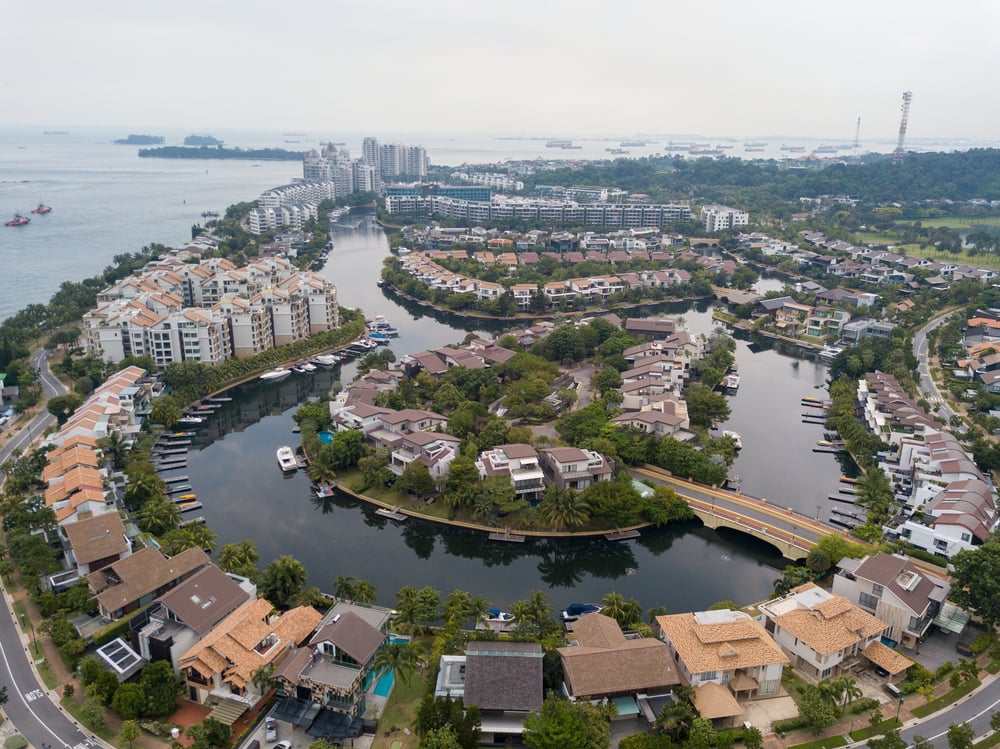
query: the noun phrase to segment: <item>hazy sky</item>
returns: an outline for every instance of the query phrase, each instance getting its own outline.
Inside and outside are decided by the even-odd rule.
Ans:
[[[181,0],[163,3],[65,0],[7,0],[0,56],[1,125],[88,125],[208,128],[556,134],[698,133],[734,136],[780,134],[853,140],[856,118],[862,116],[862,139],[893,138],[898,128],[902,91],[914,91],[909,137],[1000,138],[1000,56],[994,48],[1000,17],[998,0],[908,1],[711,0],[707,1],[482,0],[289,0]]]

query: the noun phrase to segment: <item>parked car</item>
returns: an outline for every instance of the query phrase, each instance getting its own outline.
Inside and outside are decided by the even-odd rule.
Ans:
[[[272,742],[277,740],[277,724],[275,719],[271,717],[267,717],[265,720],[265,740],[268,742]]]

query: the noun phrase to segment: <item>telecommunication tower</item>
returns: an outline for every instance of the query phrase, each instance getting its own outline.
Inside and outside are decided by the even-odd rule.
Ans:
[[[912,92],[908,91],[903,93],[902,108],[902,113],[899,130],[897,145],[892,158],[892,163],[901,163],[905,157],[904,144],[908,121],[909,110],[912,98]]]
[[[855,135],[852,148],[852,160],[857,163],[860,159],[860,137],[861,117],[858,115]]]

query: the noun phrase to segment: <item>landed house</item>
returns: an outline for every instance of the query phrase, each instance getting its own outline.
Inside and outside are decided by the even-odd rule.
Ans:
[[[131,644],[147,661],[166,660],[176,667],[180,658],[224,619],[245,603],[256,598],[257,588],[248,579],[226,573],[213,564],[209,564],[165,594],[130,619]]]
[[[543,448],[539,453],[542,468],[547,478],[561,489],[584,490],[596,482],[612,480],[614,468],[613,461],[594,451],[571,447]]]
[[[726,687],[732,699],[772,695],[780,690],[782,670],[790,660],[760,623],[742,611],[720,610],[659,616],[656,621],[661,637],[667,644],[682,677],[697,692],[704,684],[713,683]]]
[[[67,559],[74,564],[79,575],[84,576],[123,559],[132,554],[132,544],[127,536],[124,524],[117,512],[108,512],[61,526],[61,530],[68,542]]]
[[[866,649],[874,643],[879,644],[890,628],[886,622],[856,606],[843,596],[833,594],[810,583],[795,588],[788,595],[759,604],[763,626],[790,658],[793,667],[810,680],[817,682],[827,678],[835,678],[866,666]]]
[[[339,601],[325,614],[306,646],[293,649],[274,674],[280,699],[275,714],[276,719],[306,727],[308,735],[333,739],[358,735],[366,705],[366,693],[379,676],[373,669],[376,654],[387,640],[388,623],[392,612],[388,609]]]
[[[590,613],[573,622],[573,635],[575,639],[569,646],[558,648],[564,671],[563,691],[572,700],[585,699],[590,700],[606,698],[613,701],[620,714],[638,714],[636,699],[640,697],[669,694],[681,681],[666,643],[658,639],[626,635],[614,619],[598,613]]]
[[[655,319],[631,318],[625,321],[624,330],[630,335],[641,340],[662,341],[674,334],[676,326],[674,320],[668,319]]]
[[[256,706],[267,690],[267,686],[255,678],[261,668],[279,664],[288,652],[305,640],[323,617],[310,606],[301,606],[280,614],[275,614],[272,604],[265,599],[254,599],[244,603],[224,619],[178,659],[177,666],[183,673],[189,699],[202,703],[219,702],[245,711]]]
[[[525,444],[505,444],[481,453],[476,462],[481,478],[496,476],[508,477],[518,498],[533,501],[539,500],[545,487],[544,480],[544,473],[540,465],[538,452],[532,446]]]
[[[833,593],[844,597],[889,625],[887,637],[910,649],[916,649],[921,638],[925,636],[950,592],[950,584],[947,580],[930,575],[914,566],[906,557],[881,552],[861,559],[843,559],[838,565],[838,570],[833,582]]]
[[[630,410],[626,407],[626,412],[611,418],[611,423],[635,428],[641,431],[661,437],[673,435],[689,429],[690,424],[685,401],[669,395],[651,396],[638,396],[630,394],[624,397],[623,404],[634,402],[639,410]]]
[[[91,591],[97,599],[100,614],[108,619],[116,620],[151,602],[211,563],[209,558],[201,548],[190,548],[170,558],[154,547],[147,547],[89,574],[86,578]]]
[[[465,706],[477,705],[481,713],[481,742],[487,744],[500,744],[523,733],[523,721],[527,714],[541,709],[543,698],[542,690],[543,654],[540,644],[523,642],[474,641],[469,644],[464,655],[442,655],[434,696],[462,698]]]

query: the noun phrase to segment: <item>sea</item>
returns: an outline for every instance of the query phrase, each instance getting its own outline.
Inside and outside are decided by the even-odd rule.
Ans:
[[[234,203],[254,200],[263,191],[302,176],[299,162],[224,160],[211,161],[138,158],[138,146],[117,145],[113,141],[134,132],[163,135],[166,145],[180,145],[189,132],[151,128],[67,127],[52,134],[41,128],[0,128],[0,217],[6,222],[16,211],[32,217],[29,226],[0,228],[0,254],[5,270],[0,276],[0,321],[29,304],[46,302],[64,280],[76,281],[100,273],[119,253],[135,251],[154,242],[174,247],[190,239],[192,226],[204,222],[204,213],[221,212]],[[432,165],[497,164],[513,160],[588,160],[661,155],[676,142],[723,146],[725,155],[778,158],[800,156],[781,147],[801,147],[807,152],[822,145],[847,145],[843,142],[776,135],[739,137],[686,134],[579,136],[570,133],[462,134],[405,132],[359,133],[231,130],[211,133],[229,146],[246,148],[277,147],[306,151],[327,142],[340,143],[355,155],[360,155],[362,138],[372,134],[381,141],[425,146]],[[910,143],[915,150],[957,150],[1000,143],[927,139]],[[862,151],[891,152],[894,140],[862,143]],[[546,146],[551,139],[568,139],[581,148],[565,149]],[[745,153],[742,146],[747,140],[766,143],[764,152]],[[53,208],[47,216],[28,213],[41,202]],[[641,142],[645,145],[621,148],[624,141]],[[625,156],[611,154],[609,148],[627,151]]]

